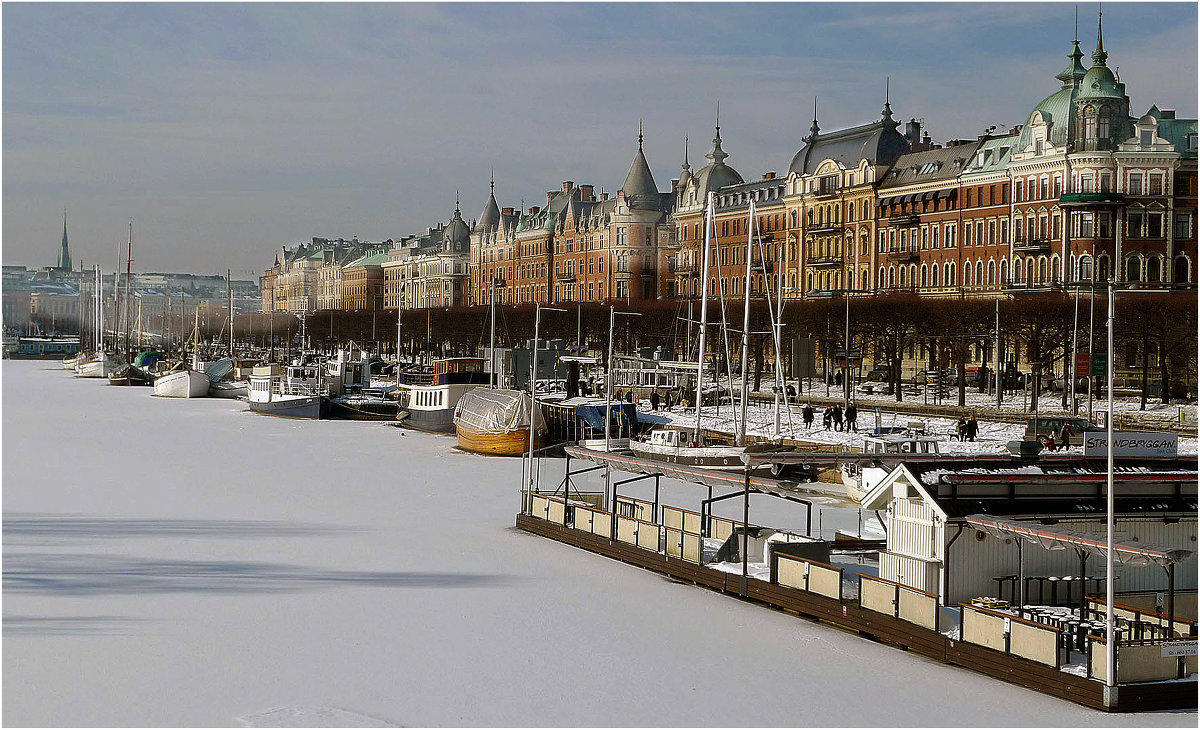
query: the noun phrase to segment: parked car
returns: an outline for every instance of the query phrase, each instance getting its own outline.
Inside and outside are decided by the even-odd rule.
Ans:
[[[929,371],[924,370],[920,371],[913,377],[912,382],[919,385],[928,383],[932,384],[940,380],[946,383],[957,382],[957,370],[953,368],[943,368],[945,369]]]
[[[1064,422],[1070,422],[1072,432],[1069,445],[1075,446],[1082,445],[1084,441],[1084,431],[1101,431],[1100,427],[1089,422],[1085,418],[1067,417],[1039,417],[1035,419],[1030,418],[1027,422],[1024,434],[1024,440],[1036,440],[1044,443],[1051,432],[1061,447],[1061,433]],[[1035,421],[1036,420],[1036,434],[1035,431]]]
[[[889,368],[882,366],[876,366],[867,372],[864,381],[881,382],[887,382],[889,375]]]

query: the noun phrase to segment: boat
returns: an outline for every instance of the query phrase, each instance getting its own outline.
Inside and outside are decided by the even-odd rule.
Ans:
[[[490,375],[484,371],[484,359],[472,357],[458,357],[435,361],[428,382],[410,382],[418,378],[405,377],[412,374],[401,373],[398,386],[400,399],[400,407],[396,417],[405,426],[419,430],[442,433],[455,433],[454,413],[459,400],[468,392],[488,384]]]
[[[523,391],[495,388],[478,387],[468,391],[457,401],[453,415],[453,423],[460,449],[487,455],[522,456],[529,448],[531,422],[534,429],[534,449],[539,448],[544,442],[545,425],[539,412],[533,413],[531,396]]]
[[[397,392],[394,386],[376,388],[362,388],[352,393],[348,393],[331,399],[331,417],[354,420],[377,420],[394,421],[399,411],[399,402],[392,396]]]
[[[209,397],[210,378],[202,371],[193,369],[182,363],[176,363],[174,368],[156,378],[153,383],[154,395],[160,397],[185,398],[192,398]]]
[[[108,378],[109,384],[116,386],[149,386],[153,384],[156,377],[134,365],[130,364],[124,364],[115,368]]]
[[[12,359],[57,359],[65,355],[71,356],[64,360],[64,368],[66,360],[77,356],[79,349],[79,337],[75,335],[65,336],[53,335],[49,336],[21,336],[14,339],[11,350],[6,342],[5,357]]]
[[[104,352],[93,354],[89,359],[77,364],[75,370],[78,377],[89,378],[108,378],[120,363],[111,354]]]
[[[289,366],[269,365],[255,367],[250,378],[247,399],[252,411],[266,415],[290,418],[316,420],[334,417],[333,400],[353,392],[361,392],[364,386],[369,386],[369,363],[362,350],[355,358],[353,342],[348,349],[340,350],[334,360],[322,362],[313,355],[303,356]]]
[[[884,455],[897,456],[909,455],[920,458],[936,458],[942,455],[937,437],[933,436],[893,434],[863,436],[863,457],[841,462],[840,467],[842,481],[851,497],[858,502],[890,473],[895,464],[894,460],[882,461],[879,457]]]

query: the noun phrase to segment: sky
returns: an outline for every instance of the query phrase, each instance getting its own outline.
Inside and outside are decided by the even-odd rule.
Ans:
[[[814,96],[823,131],[877,120],[889,76],[891,105],[898,119],[919,118],[938,143],[1024,123],[1036,103],[1055,90],[1075,33],[1074,3],[907,3],[413,4],[4,3],[3,8],[3,263],[41,267],[56,260],[66,208],[72,257],[112,269],[133,221],[134,270],[256,275],[272,263],[279,247],[319,237],[394,240],[451,218],[458,194],[465,219],[477,218],[485,204],[492,169],[500,206],[538,205],[566,179],[616,192],[636,152],[639,121],[644,125],[645,151],[660,190],[678,177],[687,135],[693,170],[706,163],[718,101],[726,160],[747,179],[786,169],[811,124]],[[1195,3],[1109,3],[1104,6],[1105,45],[1139,115],[1153,104],[1197,117],[1197,7]],[[1078,5],[1085,65],[1095,45],[1097,3]]]

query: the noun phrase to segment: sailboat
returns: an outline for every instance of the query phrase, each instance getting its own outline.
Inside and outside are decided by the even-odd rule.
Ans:
[[[161,397],[190,398],[209,397],[210,378],[199,366],[199,340],[198,309],[197,307],[193,335],[193,352],[192,363],[190,367],[182,361],[176,362],[173,367],[154,381],[154,395]]]
[[[701,302],[699,348],[695,399],[696,421],[693,430],[678,428],[662,428],[651,430],[645,440],[630,440],[630,448],[636,456],[647,459],[708,469],[743,469],[741,457],[748,449],[745,442],[748,381],[749,304],[755,213],[754,203],[750,204],[744,292],[744,308],[741,361],[741,412],[734,444],[710,435],[702,428],[701,409],[704,391],[704,361],[708,297],[708,272],[714,220],[714,195],[710,191],[707,205],[705,234],[701,273]],[[777,447],[756,445],[752,450]]]
[[[91,358],[81,359],[75,366],[75,371],[79,377],[90,378],[107,378],[119,363],[110,355],[105,350],[103,323],[103,296],[102,273],[98,266],[95,270],[95,330],[94,334],[95,352]]]

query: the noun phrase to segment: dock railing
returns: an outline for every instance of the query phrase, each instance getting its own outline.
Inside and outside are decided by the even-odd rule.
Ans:
[[[1061,630],[1053,626],[1033,621],[1006,613],[966,603],[960,603],[960,640],[975,644],[1008,654],[1028,659],[1060,669],[1065,655]]]
[[[861,607],[884,614],[935,631],[939,630],[940,618],[939,595],[867,574],[859,573],[859,602]]]
[[[1120,684],[1175,680],[1195,674],[1197,670],[1197,658],[1195,654],[1180,656],[1170,651],[1172,640],[1162,638],[1152,639],[1133,639],[1123,640],[1118,638],[1116,646],[1116,682]],[[1087,677],[1101,681],[1107,681],[1106,638],[1098,636],[1088,635]]]
[[[772,555],[776,563],[773,573],[776,577],[777,584],[815,593],[842,601],[842,569],[829,564],[776,552]]]

